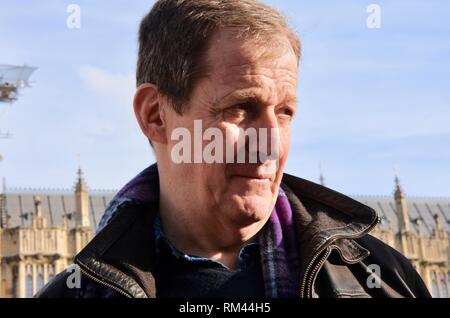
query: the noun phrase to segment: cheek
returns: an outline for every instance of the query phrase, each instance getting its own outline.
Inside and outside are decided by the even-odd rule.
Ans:
[[[193,170],[197,170],[196,174],[197,182],[201,184],[205,185],[209,188],[219,188],[225,184],[225,169],[226,165],[219,163],[204,163],[192,166]]]
[[[273,194],[278,194],[278,186],[282,179],[285,165],[288,157],[289,148],[290,144],[290,132],[288,131],[286,132],[281,132],[280,136],[279,155],[279,159],[277,165],[276,178],[271,188],[272,188]]]
[[[230,141],[234,144],[237,143],[238,138],[240,133],[239,127],[236,125],[226,123],[228,124],[223,124],[219,126],[219,130],[220,128],[225,138],[228,137]]]
[[[288,156],[290,145],[290,130],[285,130],[287,131],[282,131],[280,137],[280,147],[279,151],[280,155],[280,166],[284,166],[284,164],[286,161]]]

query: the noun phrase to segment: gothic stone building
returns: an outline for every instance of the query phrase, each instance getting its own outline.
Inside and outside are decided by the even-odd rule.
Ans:
[[[30,297],[34,294],[48,281],[56,274],[63,270],[72,263],[74,257],[92,238],[95,232],[95,228],[108,202],[112,199],[113,191],[104,192],[96,191],[89,193],[80,170],[74,193],[70,191],[46,190],[7,190],[5,185],[0,196],[0,297]]]
[[[30,297],[57,273],[63,270],[72,263],[74,255],[84,247],[94,235],[95,229],[107,204],[113,197],[115,191],[89,191],[79,171],[79,175],[75,185],[75,191],[6,189],[4,185],[0,198],[0,297]],[[394,196],[354,196],[355,199],[368,205],[375,209],[380,217],[380,224],[373,230],[372,234],[404,254],[420,274],[434,297],[450,297],[450,237],[450,199],[416,198],[406,198],[396,178],[396,186]]]
[[[401,188],[397,177],[396,184],[393,198],[380,196],[355,196],[354,198],[376,210],[380,218],[380,222],[371,234],[380,239],[406,256],[421,276],[433,297],[450,298],[450,199],[424,198],[407,198]]]

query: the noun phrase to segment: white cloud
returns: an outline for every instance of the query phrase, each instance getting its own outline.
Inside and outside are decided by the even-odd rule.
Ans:
[[[115,101],[120,105],[131,105],[135,87],[135,79],[134,74],[114,74],[96,67],[90,66],[83,66],[79,71],[79,76],[87,87],[94,93],[102,97],[110,98]]]
[[[86,88],[92,93],[91,104],[95,105],[95,109],[91,108],[85,111],[90,115],[83,119],[84,131],[93,137],[113,137],[117,138],[125,134],[128,136],[135,134],[137,130],[132,106],[135,87],[134,83],[135,79],[133,74],[115,74],[97,67],[91,66],[85,66],[79,69],[78,74]]]

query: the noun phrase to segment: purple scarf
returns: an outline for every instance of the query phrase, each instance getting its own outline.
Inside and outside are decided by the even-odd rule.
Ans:
[[[299,271],[300,259],[296,242],[296,236],[295,229],[291,207],[284,191],[280,188],[279,194],[274,208],[268,221],[263,228],[259,240],[266,296],[270,298],[291,298],[299,296],[300,282]],[[97,233],[104,228],[116,211],[124,204],[145,204],[156,202],[159,198],[159,180],[158,176],[157,165],[154,164],[144,170],[122,188],[111,201],[105,211],[100,221]]]

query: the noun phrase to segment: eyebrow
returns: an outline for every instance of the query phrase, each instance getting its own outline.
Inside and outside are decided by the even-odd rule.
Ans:
[[[257,103],[261,101],[259,94],[251,90],[246,90],[248,91],[234,91],[226,95],[219,99],[217,99],[213,102],[213,106],[216,108],[220,106],[222,104],[229,100],[233,100],[240,101],[244,102],[249,101]],[[297,98],[295,94],[294,95],[290,94],[286,94],[285,98],[279,103],[291,103],[296,105],[297,103]]]
[[[283,102],[287,103],[291,103],[296,105],[297,103],[297,96],[295,95],[287,94],[284,99]]]

